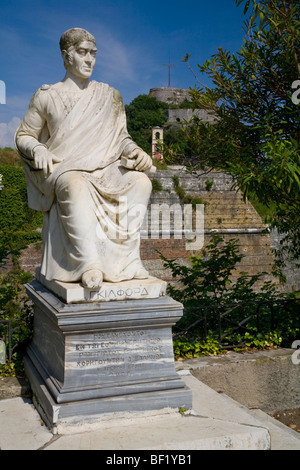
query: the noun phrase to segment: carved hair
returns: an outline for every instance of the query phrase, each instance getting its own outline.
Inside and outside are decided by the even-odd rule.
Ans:
[[[87,31],[83,29],[79,28],[72,28],[63,33],[60,39],[60,47],[61,51],[68,51],[72,46],[75,47],[79,44],[84,41],[90,41],[94,43],[96,46],[96,41],[94,37]]]
[[[72,52],[69,50],[72,48],[77,48],[75,47],[84,41],[89,41],[93,42],[96,47],[96,41],[94,37],[87,31],[81,28],[72,28],[63,33],[60,39],[60,47],[64,61],[64,66],[67,70],[69,63],[71,59]]]

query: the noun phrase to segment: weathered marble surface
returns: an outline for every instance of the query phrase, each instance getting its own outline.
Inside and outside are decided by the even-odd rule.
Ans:
[[[35,307],[33,340],[27,350],[25,369],[32,388],[36,406],[48,426],[53,427],[63,418],[86,419],[107,413],[154,410],[166,408],[191,407],[191,393],[175,370],[171,328],[182,316],[183,306],[166,295],[166,283],[150,276],[142,264],[140,256],[140,234],[152,188],[150,180],[144,172],[153,172],[152,158],[133,142],[127,130],[125,111],[120,93],[108,85],[89,80],[95,64],[96,47],[95,38],[85,30],[74,28],[61,35],[60,46],[66,72],[64,79],[52,85],[43,85],[34,95],[24,118],[16,133],[15,142],[24,164],[30,208],[44,212],[43,239],[43,258],[37,279],[25,287]]]
[[[140,280],[135,279],[113,283],[103,282],[99,289],[89,289],[78,283],[66,283],[58,281],[47,281],[43,275],[37,269],[36,274],[36,279],[40,282],[63,301],[67,303],[84,302],[102,302],[126,300],[157,298],[166,294],[167,283],[166,282],[151,276],[149,278]]]
[[[66,72],[62,80],[54,84],[41,86],[34,94],[24,118],[16,132],[15,143],[24,164],[29,206],[34,209],[44,212],[42,273],[48,281],[54,279],[64,282],[82,282],[87,288],[99,288],[103,281],[117,282],[134,278],[148,278],[140,258],[140,230],[146,210],[152,187],[146,172],[152,168],[152,158],[133,142],[127,130],[125,109],[119,92],[107,84],[89,80],[94,68],[97,49],[95,38],[88,32],[80,28],[72,28],[63,34],[60,41],[61,52]]]
[[[151,299],[110,302],[66,304],[61,301],[37,281],[25,286],[28,294],[35,303],[35,322],[33,342],[28,349],[25,361],[26,372],[36,397],[36,406],[49,426],[55,426],[60,419],[71,418],[85,420],[105,413],[156,410],[167,408],[192,407],[191,393],[175,370],[171,328],[182,316],[182,305],[167,296]]]

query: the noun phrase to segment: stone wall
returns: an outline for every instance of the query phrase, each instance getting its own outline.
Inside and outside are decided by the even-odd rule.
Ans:
[[[264,280],[276,281],[271,274],[274,259],[271,240],[267,228],[254,208],[249,202],[244,202],[242,194],[232,189],[232,178],[224,173],[214,172],[200,176],[191,176],[182,169],[176,167],[157,172],[152,178],[157,180],[162,186],[162,191],[153,193],[149,204],[166,204],[170,206],[182,203],[175,191],[172,176],[177,174],[181,185],[187,193],[199,196],[207,203],[204,208],[204,248],[210,240],[211,231],[218,232],[226,241],[233,238],[239,240],[240,250],[244,257],[233,274],[233,280],[243,271],[253,274],[263,272],[267,273],[257,285],[259,287]],[[189,263],[189,257],[193,252],[186,249],[187,243],[183,233],[181,238],[177,239],[172,235],[164,240],[161,235],[158,239],[151,238],[151,234],[142,230],[141,254],[145,267],[154,275],[168,281],[172,280],[171,272],[164,268],[158,251],[168,258],[176,258],[179,263]],[[207,179],[212,185],[208,191],[207,185]],[[148,229],[150,225],[150,219],[148,219]]]
[[[179,88],[163,87],[159,87],[150,89],[149,95],[156,98],[159,101],[163,102],[171,106],[174,105],[178,106],[184,101],[191,101],[191,97],[188,90]],[[201,121],[206,122],[214,122],[214,116],[206,110],[202,109],[182,108],[176,108],[174,109],[168,109],[168,123],[178,123],[176,122],[184,123],[184,121],[190,121],[194,115],[198,117]]]
[[[177,370],[184,369],[189,369],[193,376],[211,388],[220,393],[224,393],[241,404],[253,409],[260,409],[267,413],[296,408],[300,408],[300,366],[293,363],[292,356],[296,350],[288,349],[275,349],[267,351],[256,351],[240,353],[230,352],[223,356],[202,357],[183,361],[177,363]]]
[[[239,239],[240,249],[245,256],[233,276],[233,280],[242,270],[255,275],[260,272],[268,272],[263,280],[274,280],[271,274],[272,267],[274,260],[270,235],[258,214],[250,203],[243,201],[242,194],[231,189],[232,183],[231,177],[223,173],[215,172],[200,176],[190,176],[184,170],[176,167],[166,170],[157,171],[151,178],[156,180],[162,185],[162,190],[158,192],[153,192],[150,201],[148,211],[148,227],[144,224],[141,235],[141,257],[145,266],[152,275],[167,281],[172,281],[172,273],[165,269],[158,251],[168,258],[177,259],[179,263],[189,263],[189,256],[194,252],[187,249],[187,241],[183,232],[163,237],[161,233],[151,233],[151,205],[155,204],[159,206],[163,204],[170,206],[178,204],[183,207],[182,202],[175,191],[172,177],[177,174],[181,185],[187,193],[199,195],[207,202],[204,209],[204,246],[209,242],[211,231],[217,231],[227,240],[234,238]],[[41,255],[41,248],[37,245],[32,245],[22,252],[21,263],[23,268],[34,273],[36,267],[40,265]],[[208,192],[207,188],[207,179],[213,184]],[[162,227],[154,227],[156,231]],[[286,290],[291,290],[289,285]]]
[[[186,100],[192,101],[191,100],[191,98],[189,94],[189,90],[184,89],[180,88],[164,87],[158,87],[150,89],[149,95],[154,97],[158,100],[164,102],[168,104],[179,104]]]
[[[179,122],[183,124],[184,124],[185,121],[190,121],[194,115],[195,116],[197,117],[203,122],[213,122],[214,118],[212,114],[208,113],[206,110],[202,109],[196,109],[194,110],[190,108],[179,108],[177,109],[169,109],[168,112],[168,123],[174,123]]]

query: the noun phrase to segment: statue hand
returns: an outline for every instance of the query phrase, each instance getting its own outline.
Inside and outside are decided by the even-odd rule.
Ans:
[[[129,159],[134,161],[133,169],[139,171],[145,171],[149,170],[152,166],[152,159],[147,153],[140,149],[136,149],[138,150],[133,151],[131,155],[128,156]]]
[[[53,163],[57,163],[61,161],[61,159],[57,157],[45,147],[41,145],[34,147],[33,154],[33,167],[38,170],[42,170],[45,177],[46,177],[53,172]]]

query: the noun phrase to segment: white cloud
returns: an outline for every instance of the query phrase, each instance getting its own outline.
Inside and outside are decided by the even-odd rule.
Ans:
[[[96,75],[95,80],[104,81],[110,84],[114,83],[131,82],[136,80],[136,60],[137,55],[136,48],[131,47],[124,41],[122,42],[120,38],[115,37],[109,29],[102,25],[98,25],[90,29],[95,36],[98,50],[94,75]]]
[[[14,148],[14,135],[17,128],[21,122],[21,119],[17,117],[13,117],[8,123],[0,123],[0,147],[9,147]]]

